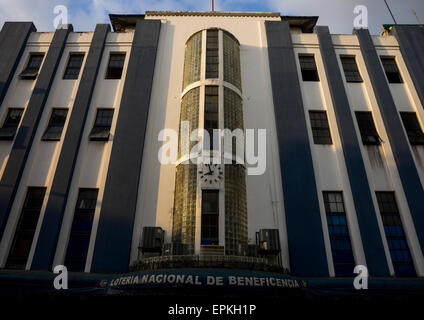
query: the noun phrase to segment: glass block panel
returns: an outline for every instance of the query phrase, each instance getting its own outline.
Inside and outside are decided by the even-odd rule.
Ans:
[[[244,130],[242,100],[238,94],[228,88],[224,87],[224,124],[225,128],[234,131],[235,129],[239,129]],[[233,155],[236,155],[236,140],[237,139],[233,138],[232,145],[232,151]]]
[[[200,80],[201,61],[202,39],[202,32],[199,32],[194,35],[187,41],[185,51],[184,73],[183,86],[183,90],[187,86],[192,83]]]
[[[188,247],[188,253],[194,254],[196,218],[196,200],[197,178],[197,165],[189,163],[191,164],[180,164],[176,169],[175,194],[174,202],[173,225],[172,236],[173,242],[185,243]]]
[[[223,44],[224,66],[224,81],[228,82],[232,84],[241,90],[241,78],[240,55],[240,50],[238,42],[232,35],[224,31],[223,34]]]
[[[183,137],[184,133],[181,129],[181,121],[189,121],[189,132],[186,134],[190,134],[193,130],[198,129],[199,117],[199,98],[200,90],[198,87],[191,90],[185,94],[182,100],[181,106],[180,117],[179,139],[178,158],[179,158],[184,154],[193,148],[193,146],[198,142],[194,141],[190,141],[189,146],[189,150],[183,150],[184,146],[182,146],[181,141],[183,139],[189,139],[189,137]]]
[[[237,165],[229,164],[225,166],[225,251],[227,255],[236,255],[239,245],[244,245],[248,243],[248,222],[246,192],[246,188],[245,169],[243,165]]]

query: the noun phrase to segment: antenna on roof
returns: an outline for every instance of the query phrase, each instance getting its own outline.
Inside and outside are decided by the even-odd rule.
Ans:
[[[212,12],[216,11],[214,9],[214,0],[212,0]]]
[[[416,18],[419,25],[420,24],[421,26],[421,22],[415,10],[412,9],[413,14]]]
[[[385,3],[390,13],[390,14],[394,21],[395,26],[397,23],[393,14],[386,0],[384,0]]]

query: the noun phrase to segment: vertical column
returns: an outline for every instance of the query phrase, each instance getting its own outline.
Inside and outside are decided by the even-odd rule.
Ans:
[[[366,258],[367,266],[371,275],[378,276],[389,276],[389,272],[387,261],[379,228],[375,209],[367,176],[358,138],[355,130],[353,118],[350,108],[340,69],[329,30],[328,26],[321,26],[316,28],[320,46],[321,53],[324,65],[332,100],[343,150],[344,157],[359,225],[361,237]]]
[[[91,270],[95,272],[124,272],[128,270],[134,220],[139,182],[150,101],[155,64],[161,24],[160,20],[139,20],[137,22],[126,76],[110,159],[96,239]]]
[[[52,266],[63,217],[74,170],[78,155],[79,148],[90,104],[103,54],[105,41],[110,30],[110,26],[106,24],[100,24],[96,26],[80,82],[69,122],[53,180],[44,216],[43,223],[41,228],[32,263],[31,269],[44,269],[48,270]]]
[[[424,50],[424,29],[419,26],[399,26],[397,25],[393,27],[393,32],[398,41],[402,55],[412,79],[423,107],[424,107],[424,58],[423,54]]]
[[[0,33],[0,108],[20,60],[25,48],[28,39],[31,33],[36,31],[36,29],[32,22],[5,22]]]
[[[369,32],[367,29],[354,30],[359,41],[363,57],[368,71],[375,95],[387,133],[404,191],[415,227],[422,251],[424,250],[424,207],[423,203],[424,195],[424,189],[422,185],[416,168],[407,137],[403,129],[402,123],[387,81],[378,55]]]
[[[323,234],[318,197],[304,109],[295,56],[288,22],[275,22],[265,21],[268,44],[268,50],[274,105],[276,126],[278,142],[285,210],[287,223],[289,251],[292,274],[306,276],[328,276],[328,267]]]
[[[55,33],[41,69],[31,96],[27,106],[25,114],[14,142],[2,177],[0,181],[0,239],[3,234],[14,199],[32,144],[48,95],[68,37],[69,33],[73,31],[72,25],[68,25],[66,29],[58,29]]]

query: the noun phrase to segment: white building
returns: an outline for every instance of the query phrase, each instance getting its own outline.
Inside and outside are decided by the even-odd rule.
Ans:
[[[331,35],[327,27],[315,27],[318,17],[286,17],[277,13],[227,12],[148,12],[144,15],[111,15],[113,33],[108,25],[98,25],[94,32],[73,32],[72,26],[52,32],[38,32],[30,22],[6,22],[0,34],[0,265],[4,269],[49,270],[63,263],[72,271],[99,272],[126,272],[136,261],[152,255],[145,241],[141,246],[144,227],[163,228],[165,246],[176,254],[230,256],[240,262],[240,255],[260,255],[299,276],[328,276],[351,275],[355,265],[366,265],[371,276],[424,276],[424,67],[422,26],[387,26],[385,35],[372,37],[366,29],[356,30],[350,35]],[[189,121],[190,129],[245,129],[266,130],[266,144],[257,145],[261,156],[266,153],[265,171],[258,175],[247,174],[250,164],[225,164],[214,166],[159,162],[158,152],[167,143],[159,139],[162,129],[180,130],[180,121]],[[259,253],[255,252],[258,231],[259,241]],[[277,243],[265,235],[278,236]]]

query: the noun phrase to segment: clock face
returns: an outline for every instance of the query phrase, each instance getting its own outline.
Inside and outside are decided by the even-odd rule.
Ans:
[[[198,172],[202,186],[209,187],[215,187],[220,184],[223,180],[224,176],[224,173],[221,165],[215,164],[203,164],[200,168]]]

